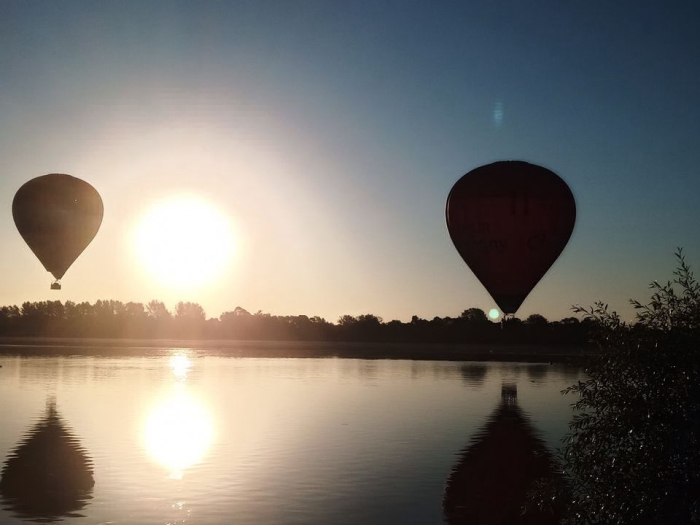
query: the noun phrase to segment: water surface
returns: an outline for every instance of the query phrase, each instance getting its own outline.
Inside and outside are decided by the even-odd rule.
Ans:
[[[30,510],[5,496],[0,515],[0,524],[24,523],[29,520],[89,524],[107,523],[170,524],[180,523],[303,524],[434,524],[443,522],[442,500],[445,483],[460,454],[499,404],[502,384],[517,384],[519,405],[544,440],[554,448],[568,427],[571,400],[558,392],[579,378],[579,370],[561,365],[389,360],[234,358],[173,347],[151,357],[49,356],[0,355],[0,458],[6,467],[46,425],[54,413],[62,434],[86,461],[71,467],[84,480],[88,468],[95,484],[86,489],[65,495],[68,511]],[[43,438],[48,450],[60,456],[63,446]],[[77,476],[59,465],[51,477]]]

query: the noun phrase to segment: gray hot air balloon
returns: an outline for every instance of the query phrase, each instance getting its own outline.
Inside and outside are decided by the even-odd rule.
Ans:
[[[51,284],[52,289],[60,289],[60,280],[72,264],[94,238],[100,226],[103,215],[103,204],[100,195],[91,185],[84,181],[66,174],[50,174],[31,179],[17,191],[13,201],[12,212],[17,229],[27,244],[43,265],[57,279]]]

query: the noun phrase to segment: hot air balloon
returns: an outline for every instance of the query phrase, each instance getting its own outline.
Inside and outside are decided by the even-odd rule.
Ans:
[[[558,176],[548,169],[522,161],[502,161],[476,168],[459,179],[448,196],[446,208],[446,220],[450,236],[459,253],[505,314],[514,314],[531,291],[557,259],[569,240],[575,223],[576,209],[574,198],[567,184]]]
[[[60,280],[68,269],[93,239],[99,229],[103,215],[103,204],[99,193],[88,183],[80,179],[64,174],[48,174],[30,180],[19,189],[14,197],[12,209],[14,221],[19,232],[32,251],[43,265],[56,278],[50,288],[61,290]]]

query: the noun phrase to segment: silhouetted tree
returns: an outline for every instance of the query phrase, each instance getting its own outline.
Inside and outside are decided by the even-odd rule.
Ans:
[[[21,314],[20,309],[16,306],[4,306],[0,308],[0,334],[8,334],[17,333],[21,319]]]
[[[174,320],[177,337],[190,339],[199,338],[203,335],[206,318],[205,311],[199,304],[191,302],[177,302],[175,309],[175,313]]]
[[[252,325],[253,321],[252,316],[248,311],[240,307],[236,307],[232,312],[223,312],[220,317],[222,333],[224,337],[235,339],[252,339]]]
[[[161,320],[165,319],[169,320],[172,318],[172,314],[168,310],[163,302],[154,300],[153,300],[148,303],[146,309],[147,315],[152,318],[157,320]]]
[[[532,314],[526,318],[524,322],[528,325],[535,326],[546,326],[548,323],[547,319],[543,316],[539,314]]]
[[[580,324],[580,320],[578,318],[574,317],[566,317],[561,320],[560,323],[567,326],[578,325]]]
[[[385,323],[380,317],[368,313],[357,316],[343,315],[335,325],[318,316],[276,316],[260,311],[253,314],[241,307],[222,313],[218,319],[207,319],[203,308],[196,303],[179,302],[172,314],[163,302],[154,300],[147,304],[109,300],[98,300],[94,304],[56,301],[25,302],[20,309],[16,306],[0,307],[0,335],[123,338],[220,338],[240,340],[357,341],[369,341],[469,343],[501,343],[580,344],[585,341],[592,325],[589,320],[546,323],[524,323],[518,319],[507,319],[503,324],[490,322],[482,310],[475,308],[465,310],[460,317],[434,317],[429,321],[414,315],[408,323],[395,320]]]
[[[149,331],[152,336],[162,338],[166,337],[170,334],[172,323],[172,315],[163,302],[155,300],[151,300],[146,306],[146,312]]]
[[[382,319],[371,314],[364,314],[357,317],[357,320],[354,326],[355,333],[353,338],[357,340],[373,341],[380,340],[382,332]]]
[[[324,318],[318,316],[314,316],[309,319],[311,330],[312,338],[315,340],[329,340],[332,338],[334,326]]]
[[[608,311],[608,304],[596,303],[590,310],[575,306],[575,311],[581,313],[598,328],[596,338],[601,350],[600,355],[593,358],[586,370],[589,378],[569,388],[568,392],[578,395],[577,409],[563,454],[562,470],[566,473],[567,484],[543,486],[537,495],[541,504],[563,496],[570,502],[567,523],[578,524],[688,524],[700,522],[700,374],[700,287],[679,249],[675,278],[664,285],[654,282],[651,286],[654,292],[649,303],[631,302],[639,311],[635,325],[624,323],[616,312]]]
[[[487,316],[484,311],[478,308],[470,308],[463,311],[460,316],[461,319],[470,324],[476,325],[488,323],[490,322]]]

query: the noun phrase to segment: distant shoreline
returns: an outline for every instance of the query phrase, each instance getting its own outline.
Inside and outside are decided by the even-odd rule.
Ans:
[[[128,339],[11,337],[0,337],[0,355],[41,356],[95,355],[114,356],[157,356],[179,349],[205,353],[209,355],[245,358],[331,358],[364,359],[435,360],[448,361],[490,361],[547,363],[578,362],[595,351],[590,347],[525,344],[518,345],[496,344],[384,343],[359,342],[279,341]]]

